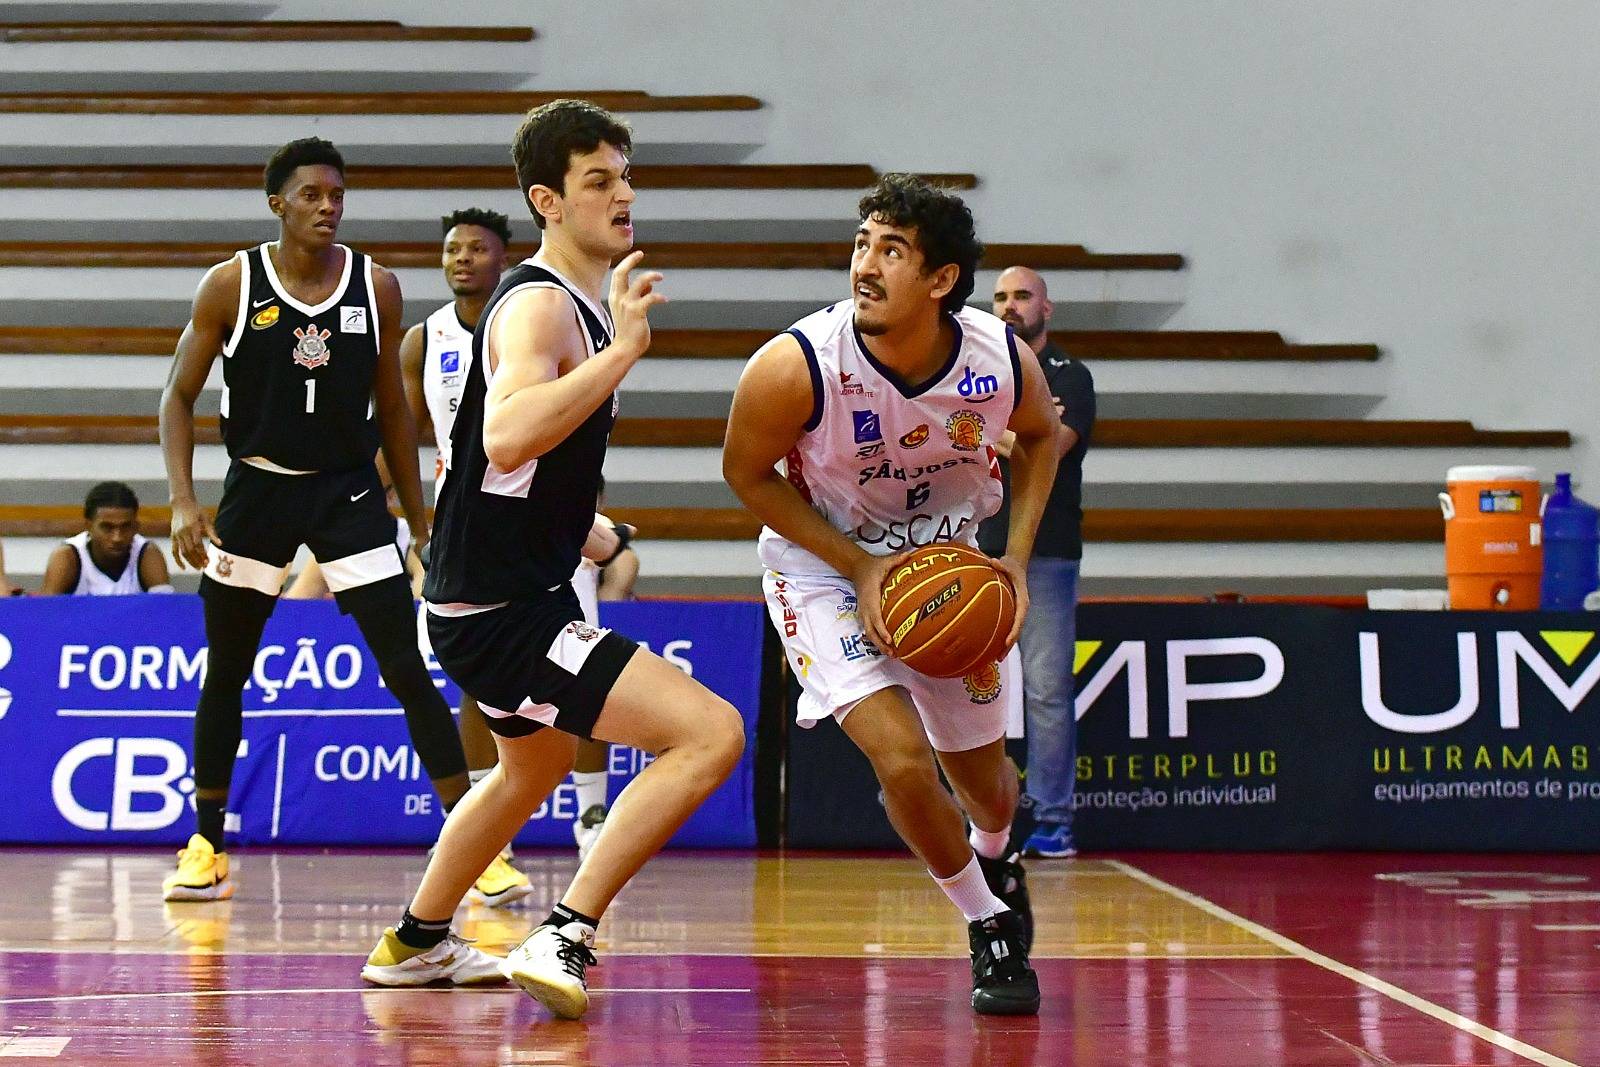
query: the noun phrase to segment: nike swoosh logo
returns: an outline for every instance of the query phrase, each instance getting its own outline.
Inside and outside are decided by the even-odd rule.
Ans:
[[[1050,366],[1059,368],[1066,365],[1066,361],[1064,360],[1048,359]]]
[[[252,308],[258,308],[266,304],[271,303],[276,299],[274,298],[268,298],[258,302],[252,302]]]
[[[351,502],[356,502],[370,492],[370,489],[354,495],[349,498]]]

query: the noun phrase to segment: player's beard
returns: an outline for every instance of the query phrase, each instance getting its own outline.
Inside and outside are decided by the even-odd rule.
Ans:
[[[880,336],[889,332],[890,327],[888,323],[881,318],[863,319],[858,311],[855,320],[855,326],[858,332],[864,336]]]
[[[1025,343],[1032,347],[1042,337],[1046,330],[1047,324],[1043,316],[1040,316],[1037,322],[1030,325],[1019,317],[1015,318],[1007,316],[1002,318]]]

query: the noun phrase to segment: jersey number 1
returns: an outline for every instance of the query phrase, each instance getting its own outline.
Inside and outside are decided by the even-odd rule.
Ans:
[[[314,413],[315,407],[315,397],[316,379],[307,379],[305,383],[306,390],[305,413]]]

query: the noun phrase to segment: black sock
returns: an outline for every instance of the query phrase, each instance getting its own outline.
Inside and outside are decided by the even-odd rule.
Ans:
[[[576,922],[586,925],[593,929],[597,929],[599,920],[585,915],[576,911],[565,904],[557,904],[543,924],[559,928],[569,923]]]
[[[215,800],[197,796],[196,801],[198,833],[209,842],[215,851],[219,853],[225,851],[224,834],[224,814],[227,800],[221,799]]]
[[[420,920],[407,909],[396,929],[396,937],[407,946],[426,950],[441,943],[449,933],[451,924],[450,919],[435,921]]]

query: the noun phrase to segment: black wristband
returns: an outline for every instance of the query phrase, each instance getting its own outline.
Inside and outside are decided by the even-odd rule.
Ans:
[[[629,545],[636,531],[634,527],[628,524],[618,524],[612,529],[618,538],[618,545],[614,552],[604,560],[597,562],[596,566],[602,570],[613,562]]]

